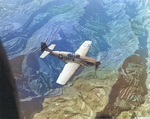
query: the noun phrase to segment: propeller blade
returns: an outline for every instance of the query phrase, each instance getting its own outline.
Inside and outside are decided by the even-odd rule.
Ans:
[[[97,56],[97,61],[95,67],[95,71],[97,71],[98,67],[101,63],[100,61],[101,55],[101,53],[100,50]]]
[[[95,67],[95,71],[97,71],[98,67],[101,63],[102,62],[97,61]]]
[[[100,61],[101,55],[101,53],[100,50],[97,56],[97,61]]]

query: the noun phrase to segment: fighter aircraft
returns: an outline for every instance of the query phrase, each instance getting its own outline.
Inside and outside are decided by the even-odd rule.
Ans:
[[[53,44],[48,47],[46,44],[47,43],[41,42],[41,51],[43,52],[40,57],[40,58],[44,58],[45,57],[49,54],[50,54],[57,57],[58,58],[63,61],[67,63],[64,67],[57,80],[56,83],[63,85],[65,85],[67,82],[72,76],[80,66],[95,66],[95,70],[97,70],[98,66],[102,63],[92,58],[88,57],[86,57],[86,55],[89,50],[92,43],[92,41],[85,41],[79,48],[75,53],[60,51],[53,51],[53,50],[56,45],[54,44]]]

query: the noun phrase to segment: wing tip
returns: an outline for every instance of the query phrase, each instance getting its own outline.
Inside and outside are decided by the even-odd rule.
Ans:
[[[65,85],[66,83],[67,82],[62,82],[59,80],[57,80],[56,83],[61,85]]]
[[[87,42],[91,42],[92,44],[92,41],[88,40],[84,41]]]

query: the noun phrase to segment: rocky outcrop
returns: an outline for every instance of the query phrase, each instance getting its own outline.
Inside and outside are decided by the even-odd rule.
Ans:
[[[150,104],[149,103],[145,103],[141,105],[141,106],[134,110],[127,111],[123,111],[117,118],[118,119],[125,119],[140,118],[146,118],[144,119],[148,118],[147,119],[150,117],[150,112],[149,114],[150,110]]]
[[[65,96],[65,95],[60,97],[52,98],[47,98],[44,100],[43,107],[44,108],[43,111],[38,114],[34,115],[34,117],[35,119],[46,118],[54,119],[55,118],[63,118],[61,119],[70,118],[75,118],[79,117],[85,119],[83,118],[87,118],[87,119],[92,117],[93,119],[94,115],[92,109],[84,102],[79,92],[75,92],[77,91],[73,88],[68,88],[69,91],[73,91],[74,94],[71,96]]]
[[[47,98],[44,100],[43,107],[43,111],[34,115],[34,119],[47,118],[53,119],[56,118],[67,119],[65,118],[75,119],[79,118],[86,119],[94,119],[96,115],[96,111],[97,112],[104,109],[108,102],[108,97],[110,89],[110,85],[112,84],[109,84],[103,81],[100,81],[96,79],[87,80],[81,79],[83,80],[76,80],[73,85],[74,86],[68,87],[63,87],[63,95],[59,97],[51,98]]]
[[[128,110],[132,110],[139,106],[145,102],[145,95],[147,94],[147,90],[145,82],[146,82],[147,76],[146,70],[147,68],[146,64],[146,60],[139,56],[133,55],[132,55],[125,60],[122,66],[119,70],[119,76],[117,81],[113,86],[111,90],[111,92],[109,96],[109,102],[103,112],[104,113],[98,113],[97,117],[98,116],[111,116],[116,117],[123,111]]]

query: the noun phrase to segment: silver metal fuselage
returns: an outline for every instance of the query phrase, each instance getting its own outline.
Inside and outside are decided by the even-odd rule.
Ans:
[[[83,66],[96,66],[96,63],[100,61],[98,61],[92,58],[84,56],[81,56],[75,53],[60,51],[50,51],[51,55],[53,55],[61,60],[65,62],[72,62],[77,63]]]

